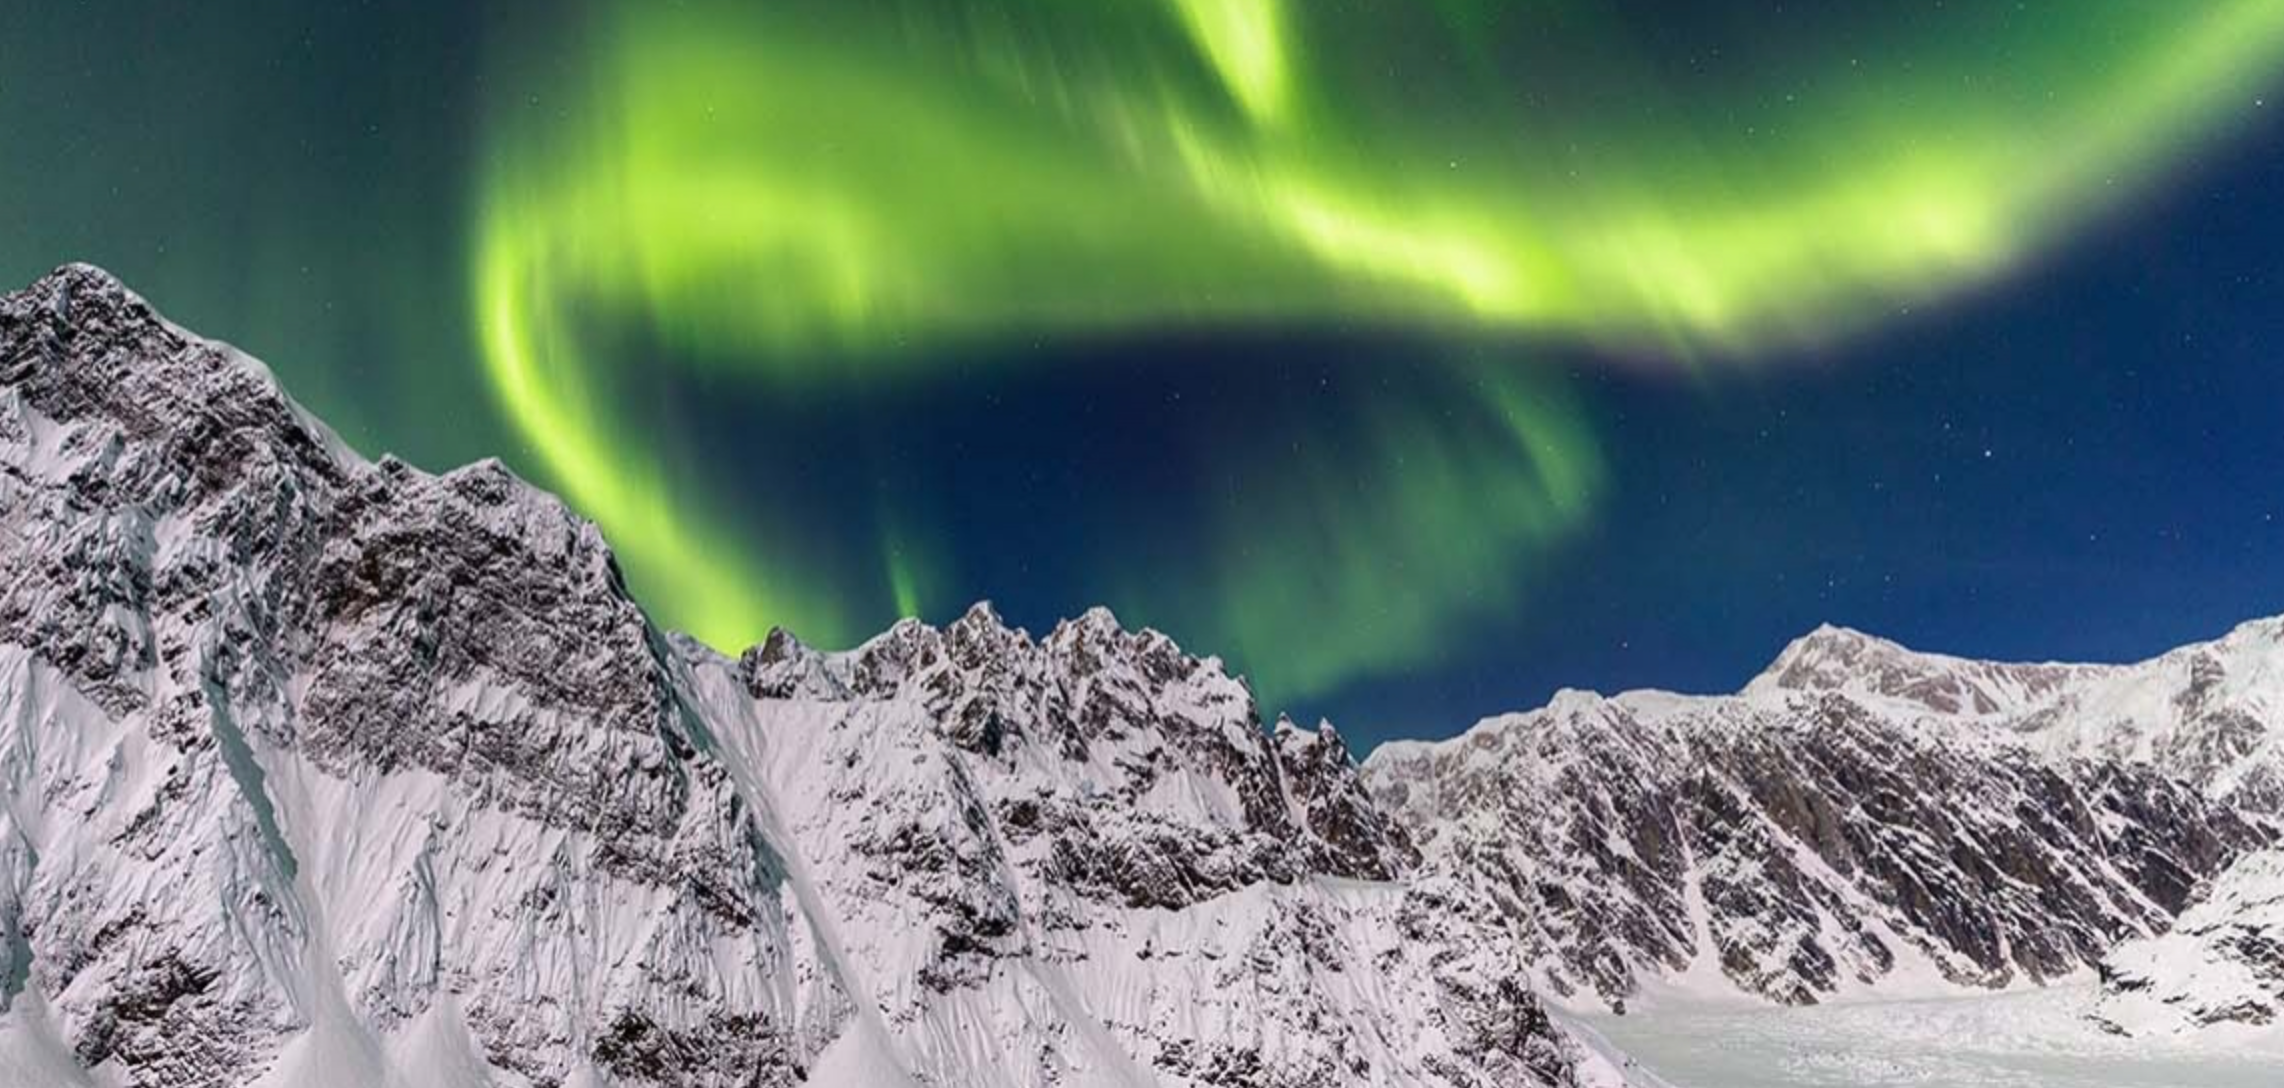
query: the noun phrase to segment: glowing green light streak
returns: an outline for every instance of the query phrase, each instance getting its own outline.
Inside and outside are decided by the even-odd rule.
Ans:
[[[1175,629],[1213,631],[1224,651],[1256,664],[1255,693],[1268,706],[1364,677],[1393,675],[1429,660],[1471,618],[1508,615],[1521,606],[1535,565],[1515,561],[1559,546],[1585,523],[1606,475],[1579,408],[1559,387],[1522,369],[1484,364],[1454,368],[1449,386],[1433,380],[1424,395],[1360,405],[1354,419],[1311,419],[1304,429],[1317,437],[1286,458],[1240,457],[1240,479],[1213,518],[1213,563],[1196,575],[1211,583],[1208,593],[1170,592],[1163,579],[1124,590],[1118,613]]]
[[[533,304],[526,294],[539,285],[523,274],[545,263],[517,250],[505,235],[494,235],[479,250],[477,276],[486,306],[479,317],[490,374],[511,418],[574,504],[606,525],[618,552],[633,561],[636,586],[652,599],[667,602],[679,627],[716,646],[737,647],[748,641],[757,615],[806,616],[822,638],[842,638],[841,611],[822,595],[795,588],[794,580],[744,572],[770,570],[766,551],[692,516],[688,504],[673,503],[663,474],[646,456],[626,454],[599,439],[611,424],[583,395],[585,386],[559,377],[589,364],[577,339],[562,325],[559,307]]]
[[[1257,120],[1271,123],[1284,115],[1288,86],[1283,3],[1279,0],[1172,0],[1201,49],[1237,101]]]
[[[1528,22],[1529,12],[1474,3],[1302,5],[1277,0],[768,4],[626,5],[605,21],[592,62],[549,110],[505,114],[482,194],[475,280],[491,383],[551,478],[613,534],[636,582],[672,622],[731,647],[782,621],[828,641],[861,624],[844,595],[801,578],[800,559],[735,537],[623,432],[582,329],[617,320],[652,330],[693,359],[785,383],[892,376],[931,357],[899,346],[1189,322],[1367,320],[1583,340],[1690,362],[1820,341],[2003,271],[2137,189],[2241,110],[2284,62],[2284,4],[2261,0],[2150,4],[2089,0],[2006,23],[1989,13],[1958,15],[1964,45],[1858,78],[1834,59],[1805,63],[1799,83],[1827,89],[1812,112],[1640,92],[1671,121],[1532,115],[1516,106],[1495,47],[1468,39],[1454,71],[1388,69],[1393,44]],[[1230,529],[1204,582],[1259,607],[1214,611],[1203,639],[1264,648],[1279,617],[1318,629],[1397,610],[1401,637],[1432,643],[1440,618],[1513,607],[1479,572],[1501,562],[1517,568],[1582,511],[1590,487],[1546,466],[1583,464],[1591,443],[1577,422],[1529,412],[1531,440],[1447,447],[1393,408],[1363,447],[1381,507],[1415,524],[1454,525],[1447,511],[1495,507],[1500,528],[1449,554],[1329,515],[1359,508],[1326,482],[1296,481],[1293,501],[1327,520],[1277,548],[1246,547]],[[936,569],[907,536],[889,546],[880,595],[917,609],[913,569]],[[1328,685],[1362,667],[1360,652],[1336,648],[1291,668],[1296,691]]]

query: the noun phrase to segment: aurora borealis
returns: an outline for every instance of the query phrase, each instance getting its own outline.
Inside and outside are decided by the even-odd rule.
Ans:
[[[2279,147],[2266,97],[2284,88],[2284,6],[2265,0],[1885,6],[1803,14],[1773,3],[1203,0],[703,0],[572,5],[544,24],[456,11],[251,3],[228,31],[133,6],[0,16],[0,105],[26,154],[0,164],[8,279],[81,257],[106,262],[187,323],[246,345],[365,449],[400,449],[430,467],[496,453],[600,522],[658,617],[733,652],[777,624],[839,646],[912,612],[940,621],[983,596],[1035,626],[1101,601],[1248,670],[1271,711],[1521,706],[1544,695],[1514,656],[1570,640],[1582,680],[1692,684],[1814,620],[2020,631],[1947,590],[1961,575],[1887,553],[1995,517],[2010,561],[2054,578],[2113,528],[2018,521],[2039,485],[2108,496],[2174,454],[2067,473],[2052,423],[1960,398],[2004,369],[2037,377],[2022,404],[2056,404],[2103,383],[2100,366],[2163,374],[2178,362],[2113,358],[2229,292],[2105,311],[2120,326],[2092,339],[2023,291],[2076,282],[2074,268],[2256,149]],[[1978,489],[1972,503],[1875,541],[1851,531],[1945,471]],[[1754,442],[1847,377],[1935,388],[1842,396],[1819,448]],[[1854,600],[1767,585],[1771,567],[1805,585],[1834,558],[1888,573]],[[2237,569],[2241,534],[2221,548],[2242,616],[2283,605],[2284,579]],[[1998,434],[2026,422],[2046,436],[2043,471],[1998,480]],[[2211,331],[2239,368],[2270,339],[2251,304]],[[2110,619],[2117,653],[2194,634]],[[1770,481],[1830,472],[1843,449],[1876,451],[1829,482],[1772,492]],[[2130,448],[2131,404],[2075,418]],[[1922,571],[1902,593],[1947,601],[1940,621],[1895,599],[1894,569]],[[2275,252],[2233,236],[2209,260]],[[1881,445],[1903,419],[1929,437]],[[1896,360],[1914,342],[1955,358]]]

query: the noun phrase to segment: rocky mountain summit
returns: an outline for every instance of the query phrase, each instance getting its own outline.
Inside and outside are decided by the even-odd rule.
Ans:
[[[1749,696],[1779,696],[1791,692],[1834,692],[1861,703],[1876,703],[1909,714],[1925,713],[1954,717],[1982,717],[2020,714],[2050,699],[2069,686],[2103,674],[2106,667],[2068,664],[1988,662],[1910,650],[1894,642],[1854,630],[1827,624],[1792,642],[1742,692]]]
[[[1768,698],[1794,692],[1832,692],[1882,708],[1895,716],[1978,721],[2052,757],[2145,765],[2198,787],[2208,797],[2265,819],[2284,816],[2284,701],[2284,616],[2248,621],[2217,640],[2184,646],[2143,662],[2124,665],[2023,664],[1982,662],[1918,652],[1857,632],[1829,626],[1797,641],[1744,692]]]
[[[100,270],[75,265],[0,300],[0,1083],[216,1085],[1617,1085],[1621,1071],[1558,1024],[1529,986],[1525,953],[1472,882],[1421,868],[1410,834],[1368,795],[1337,732],[1261,724],[1248,690],[1215,662],[1093,611],[1036,641],[981,606],[941,630],[908,621],[848,653],[819,653],[782,631],[734,661],[655,627],[629,598],[597,530],[493,462],[437,476],[350,453],[247,358],[174,327]]]

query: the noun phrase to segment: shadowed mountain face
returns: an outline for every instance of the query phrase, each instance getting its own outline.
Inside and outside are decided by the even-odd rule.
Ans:
[[[2053,979],[2089,967],[2121,939],[2165,930],[2197,884],[2266,836],[2258,825],[2145,766],[2043,757],[1978,724],[1899,716],[1836,693],[1694,699],[1641,693],[1610,699],[1569,692],[1541,711],[1489,720],[1452,742],[1384,746],[1365,767],[1374,794],[1416,831],[1430,865],[1462,866],[1484,875],[1556,992],[1618,1003],[1655,979],[1746,991],[1792,1005],[1877,988],[2005,985]]]

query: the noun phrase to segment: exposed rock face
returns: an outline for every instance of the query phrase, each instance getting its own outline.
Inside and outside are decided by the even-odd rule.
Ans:
[[[908,622],[850,653],[824,655],[779,632],[734,663],[654,628],[627,596],[596,530],[492,463],[437,476],[347,453],[247,359],[169,326],[102,272],[75,266],[0,301],[0,1031],[0,1060],[51,1070],[90,1065],[129,1085],[475,1083],[487,1067],[517,1084],[744,1085],[798,1084],[1559,1085],[1618,1082],[1554,1024],[1527,985],[1526,956],[1474,882],[1445,875],[1396,884],[1417,858],[1408,837],[1370,797],[1332,731],[1264,730],[1243,684],[1153,632],[1129,633],[1098,611],[1034,641],[981,607],[941,631]]]
[[[1094,610],[1036,639],[980,605],[941,630],[908,620],[849,652],[820,652],[779,630],[734,661],[653,626],[627,595],[597,531],[493,462],[438,476],[349,453],[248,359],[170,326],[105,274],[74,266],[0,302],[0,1081],[56,1081],[88,1066],[130,1085],[187,1088],[255,1083],[618,1085],[1616,1086],[1624,1075],[1565,1033],[1536,991],[1616,1002],[1654,982],[1804,1002],[1863,988],[2007,985],[2103,964],[2114,993],[2204,1022],[2274,1015],[2268,862],[2228,865],[2272,840],[2284,799],[2271,695],[2284,679],[2284,622],[2267,621],[2138,666],[1999,665],[1922,654],[1838,628],[1811,633],[1737,697],[1561,695],[1548,709],[1490,720],[1451,742],[1387,745],[1360,770],[1332,727],[1263,726],[1248,689],[1219,663]],[[2215,972],[2241,983],[2223,1003],[2174,996]]]
[[[670,1082],[794,1083],[846,1013],[828,970],[787,936],[796,907],[751,810],[694,726],[595,529],[491,463],[437,477],[348,457],[244,358],[171,328],[101,272],[71,267],[0,304],[0,626],[8,865],[0,909],[20,936],[9,999],[37,990],[57,1035],[85,1065],[113,1063],[132,1084],[234,1084],[277,1058],[281,1040],[309,1031],[344,1046],[398,1029],[449,999],[488,1060],[544,1086],[587,1064],[636,1078],[664,1051],[682,1055]],[[826,981],[802,994],[772,976],[806,970]]]
[[[1837,692],[1905,718],[1925,714],[1983,723],[2053,757],[2144,764],[2195,785],[2213,799],[2272,823],[2284,816],[2284,639],[2284,617],[2248,621],[2219,640],[2182,647],[2145,662],[2122,666],[1992,663],[1921,653],[1853,631],[1827,627],[1797,641],[1745,693],[1765,697],[1792,692]]]
[[[2094,1015],[2107,1028],[2129,1034],[2171,1033],[2223,1024],[2266,1026],[2284,1020],[2284,850],[2267,850],[2246,856],[2217,879],[2166,935],[2128,943],[2111,953],[2102,963],[2103,995]]]
[[[1740,989],[1785,1003],[1807,1003],[1852,990],[1934,982],[1981,987],[2051,979],[2090,966],[2120,940],[2165,930],[2197,884],[2264,838],[2259,828],[2148,767],[2051,760],[1980,727],[1901,717],[1839,693],[1693,698],[1644,693],[1609,699],[1570,691],[1539,712],[1489,720],[1449,743],[1385,745],[1365,766],[1373,791],[1418,831],[1429,864],[1484,873],[1554,992],[1620,1002],[1650,981]]]

